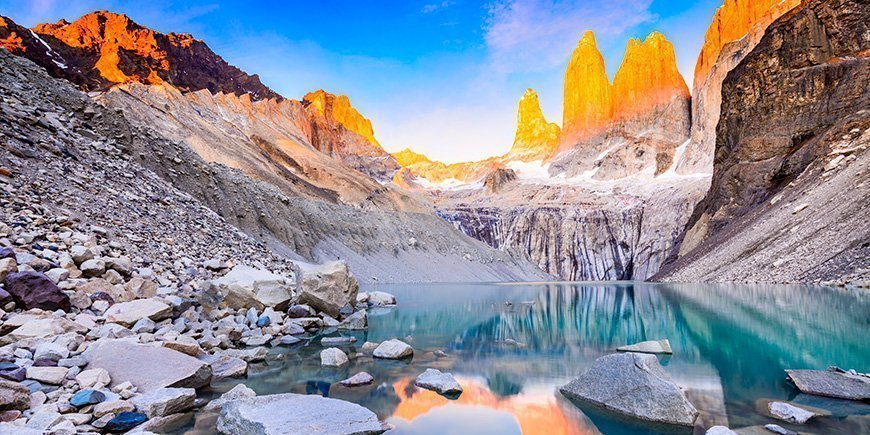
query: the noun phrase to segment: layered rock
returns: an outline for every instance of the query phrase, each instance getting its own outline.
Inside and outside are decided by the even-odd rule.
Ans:
[[[607,76],[603,57],[598,50],[593,32],[586,31],[571,56],[565,74],[564,89],[562,135],[562,146],[570,146],[578,140],[602,130],[608,125],[612,115],[612,101],[611,86]]]
[[[31,59],[48,69],[54,75],[68,79],[88,90],[104,90],[118,83],[137,82],[152,84],[169,83],[178,88],[187,91],[206,89],[213,93],[221,92],[237,94],[250,94],[253,99],[280,98],[278,94],[262,84],[256,75],[249,75],[230,65],[217,55],[203,42],[187,34],[163,34],[138,25],[125,15],[101,10],[83,16],[72,23],[62,20],[55,23],[37,25],[33,30],[59,59],[50,59],[64,64],[58,70],[37,57]]]
[[[708,173],[712,171],[713,155],[715,144],[716,126],[719,120],[722,95],[722,83],[726,76],[755,46],[761,38],[769,24],[799,4],[800,0],[726,0],[715,14],[706,32],[705,39],[696,64],[693,87],[692,114],[692,140],[678,164],[677,171],[681,173]]]
[[[524,161],[532,161],[541,160],[549,156],[557,146],[561,130],[557,124],[547,122],[540,107],[537,93],[529,87],[524,94],[519,103],[517,119],[517,128],[513,145],[508,154],[509,158]]]
[[[865,268],[870,234],[867,224],[870,195],[866,181],[870,96],[866,83],[870,80],[868,25],[870,13],[865,2],[857,0],[829,0],[804,3],[772,24],[756,46],[728,76],[723,85],[722,115],[718,125],[712,185],[705,199],[696,208],[679,252],[685,257],[666,273],[667,278],[684,280],[735,279],[803,281],[838,277]]]

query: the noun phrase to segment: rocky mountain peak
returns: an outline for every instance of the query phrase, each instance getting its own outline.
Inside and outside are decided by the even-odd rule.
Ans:
[[[572,54],[565,73],[563,123],[563,137],[572,140],[604,128],[610,120],[612,111],[611,88],[606,72],[604,60],[597,47],[594,35],[591,31],[586,31]]]
[[[304,96],[303,102],[309,112],[323,118],[328,123],[332,125],[340,125],[346,129],[362,136],[371,144],[381,147],[374,135],[371,121],[358,112],[351,104],[349,98],[345,95],[334,95],[321,89],[313,92],[310,92]]]
[[[693,88],[698,89],[702,86],[710,70],[717,61],[724,46],[729,43],[740,39],[747,34],[752,27],[757,26],[766,27],[776,19],[799,4],[801,0],[725,0],[723,4],[715,13],[711,24],[708,28],[703,45],[696,64]]]
[[[32,37],[48,50],[48,58],[44,50],[20,53],[49,70],[52,75],[68,79],[88,90],[105,90],[117,84],[135,82],[153,85],[168,84],[184,91],[208,90],[213,93],[250,94],[253,99],[281,99],[281,96],[262,84],[256,75],[249,75],[229,64],[214,52],[203,42],[187,34],[164,34],[139,25],[126,15],[101,10],[87,14],[72,22],[61,20],[55,23],[37,25],[32,30]]]
[[[676,96],[686,99],[690,98],[689,90],[677,67],[673,44],[658,32],[651,32],[645,40],[630,39],[621,65],[614,78],[613,89],[614,118],[622,118],[647,113],[668,102]]]
[[[518,123],[513,146],[509,153],[513,157],[527,161],[539,160],[545,158],[551,154],[557,145],[561,130],[557,124],[547,122],[540,107],[538,96],[534,89],[528,88],[520,100],[518,110]]]

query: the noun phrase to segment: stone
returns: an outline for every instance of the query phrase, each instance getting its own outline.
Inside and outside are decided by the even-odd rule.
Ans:
[[[20,383],[0,379],[0,410],[22,410],[27,409],[30,405],[30,392],[28,388]]]
[[[84,370],[74,377],[81,388],[102,388],[109,385],[111,382],[111,378],[109,373],[107,370],[100,368]]]
[[[123,412],[131,412],[135,410],[135,406],[130,401],[124,400],[115,400],[113,401],[105,401],[98,404],[92,410],[95,418],[100,418],[106,415],[111,414],[117,415]]]
[[[786,370],[788,377],[801,392],[814,395],[853,400],[870,400],[870,380],[867,376],[855,375],[834,369],[822,370]]]
[[[52,411],[40,411],[31,415],[26,424],[26,428],[48,431],[53,426],[62,420],[62,416],[60,413]]]
[[[50,279],[56,284],[67,279],[69,276],[69,270],[62,268],[52,268],[45,272],[45,275]]]
[[[264,361],[268,354],[267,348],[259,347],[254,348],[244,349],[227,349],[222,352],[223,355],[239,358],[249,363]]]
[[[208,364],[195,358],[167,348],[138,344],[120,339],[98,341],[89,346],[84,355],[89,360],[88,369],[99,368],[106,369],[113,380],[122,380],[131,382],[141,392],[146,393],[164,387],[175,387],[198,388],[208,385],[212,377],[212,370]]]
[[[211,355],[203,360],[208,361],[213,373],[213,380],[218,380],[226,378],[244,377],[247,373],[248,365],[243,359],[225,355]]]
[[[588,370],[575,380],[560,388],[561,393],[570,399],[585,401],[615,412],[646,421],[692,427],[699,413],[688,400],[683,392],[663,369],[654,355],[633,353],[622,353],[609,355],[598,358]]]
[[[37,308],[49,311],[61,310],[69,312],[71,308],[70,300],[68,296],[60,290],[52,280],[42,273],[26,271],[11,273],[6,277],[5,289],[12,297],[18,306],[26,310]]]
[[[463,390],[459,383],[454,378],[451,373],[444,373],[436,369],[427,368],[425,372],[419,375],[416,379],[415,384],[419,387],[435,391],[444,395],[457,395],[461,394]]]
[[[223,406],[227,402],[256,396],[256,392],[243,384],[239,384],[223,394],[217,399],[213,400],[202,409],[207,412],[215,412],[220,410]]]
[[[668,340],[664,339],[665,340],[645,341],[630,345],[618,347],[617,350],[621,352],[634,352],[656,354],[673,354],[672,350]]]
[[[107,423],[103,429],[108,432],[125,432],[130,430],[143,423],[148,419],[146,415],[141,413],[125,411],[118,414]]]
[[[354,337],[346,337],[341,336],[337,337],[323,337],[321,340],[321,346],[332,346],[347,345],[355,343],[358,340]]]
[[[96,259],[91,259],[82,263],[79,267],[81,271],[83,276],[88,277],[98,277],[104,274],[106,270],[106,265],[104,261]]]
[[[80,408],[87,405],[92,405],[100,403],[106,400],[106,396],[102,392],[92,389],[82,389],[70,398],[69,403],[76,408]]]
[[[192,338],[182,335],[183,336],[178,336],[176,340],[166,341],[162,342],[164,347],[192,356],[196,356],[203,352],[198,342]]]
[[[136,298],[152,298],[157,294],[158,286],[156,282],[139,277],[134,277],[123,286],[126,292]]]
[[[224,294],[224,302],[231,308],[238,309],[250,307],[255,307],[258,311],[262,311],[264,307],[269,306],[281,311],[285,310],[293,295],[292,288],[283,276],[272,273],[266,270],[258,269],[243,265],[237,265],[228,273],[219,279],[214,281],[214,284],[219,286]]]
[[[193,408],[196,397],[196,393],[194,389],[190,388],[160,388],[144,394],[133,397],[131,401],[139,411],[143,412],[150,418],[161,417],[177,413],[181,413]]]
[[[309,317],[314,314],[309,306],[305,305],[297,305],[290,306],[287,312],[288,317],[293,318],[298,318]]]
[[[87,365],[87,361],[83,358],[79,356],[75,356],[77,357],[65,358],[58,360],[57,365],[60,367],[65,367],[69,368],[76,367],[83,367]]]
[[[380,291],[373,291],[368,293],[366,301],[370,306],[387,306],[396,305],[396,297],[392,294]]]
[[[369,384],[373,382],[374,380],[373,376],[366,372],[360,372],[344,380],[340,381],[340,384],[348,387],[352,387]]]
[[[768,424],[763,427],[769,431],[781,435],[798,435],[797,432],[792,431],[775,424]]]
[[[49,360],[57,362],[61,359],[68,357],[70,353],[69,349],[62,345],[57,343],[48,343],[44,342],[37,345],[34,350],[33,355],[33,360]]]
[[[132,326],[131,330],[135,333],[153,333],[156,327],[156,325],[154,321],[147,317],[145,317],[140,319]]]
[[[271,325],[271,318],[265,314],[260,316],[259,317],[256,322],[256,326],[259,327],[266,327],[270,325]]]
[[[365,353],[373,353],[375,349],[379,346],[379,343],[371,342],[366,341],[361,347],[361,351]]]
[[[0,282],[5,282],[6,278],[10,273],[14,273],[19,271],[15,258],[2,258],[0,261]]]
[[[34,338],[41,338],[58,335],[70,332],[79,333],[85,333],[89,330],[83,326],[61,317],[55,318],[43,318],[30,320],[18,327],[8,334],[5,338],[11,342],[24,340]]]
[[[345,353],[339,349],[335,348],[327,348],[320,352],[321,365],[326,366],[338,367],[348,363],[349,359]]]
[[[93,259],[95,256],[93,252],[88,248],[84,246],[80,245],[76,245],[70,248],[69,253],[73,260],[77,265],[84,263],[86,261]]]
[[[729,428],[725,426],[713,426],[706,431],[704,435],[737,435],[737,433],[733,431]]]
[[[277,341],[281,345],[293,345],[301,342],[302,340],[293,336],[289,335],[285,335],[287,336],[283,336]]]
[[[143,318],[148,318],[155,321],[159,321],[169,317],[173,311],[170,306],[162,302],[155,299],[138,299],[128,302],[118,303],[110,307],[105,313],[108,322],[118,323],[126,327],[130,327]]]
[[[297,323],[288,323],[283,327],[282,332],[283,334],[294,335],[300,335],[305,333],[305,329]]]
[[[299,303],[308,305],[333,317],[338,317],[343,306],[355,303],[359,287],[357,280],[353,277],[345,262],[338,261],[318,265],[314,265],[299,263],[294,263],[294,270],[296,277],[296,287]]]
[[[303,395],[290,393],[255,397],[232,401],[224,404],[217,422],[217,429],[224,434],[255,434],[267,435],[290,434],[379,434],[385,431],[377,416],[369,410],[361,406],[341,400],[326,398],[316,395]]]
[[[791,423],[803,424],[813,417],[829,415],[831,414],[820,413],[797,405],[784,402],[777,401],[773,401],[768,404],[768,411],[775,417]]]
[[[356,330],[360,330],[367,329],[368,326],[367,321],[367,312],[363,309],[352,314],[343,320],[338,326],[339,329]]]
[[[35,380],[44,383],[54,385],[58,385],[62,384],[69,370],[69,369],[61,367],[39,367],[33,366],[27,368],[27,378]]]
[[[398,339],[391,339],[381,343],[373,350],[373,356],[377,358],[392,359],[399,359],[412,356],[414,352],[411,346]]]

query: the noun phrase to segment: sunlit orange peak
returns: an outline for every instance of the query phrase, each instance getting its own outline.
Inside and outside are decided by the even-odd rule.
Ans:
[[[621,65],[615,76],[612,90],[614,118],[622,118],[637,114],[645,114],[660,105],[666,104],[676,96],[688,99],[690,95],[687,85],[678,70],[673,45],[660,32],[653,32],[644,40],[630,39]]]
[[[323,117],[328,121],[338,123],[348,130],[359,134],[367,139],[371,143],[375,145],[380,146],[379,142],[375,139],[371,121],[358,112],[351,104],[349,98],[344,95],[337,96],[321,89],[316,91],[306,94],[303,99],[306,104],[308,109]]]
[[[563,123],[563,136],[574,137],[599,130],[606,126],[611,117],[612,106],[611,95],[611,87],[606,73],[604,60],[597,47],[594,35],[591,31],[586,31],[571,56],[565,75]]]
[[[537,93],[529,87],[520,100],[518,107],[518,122],[513,146],[510,151],[511,156],[526,161],[540,160],[550,155],[556,147],[561,131],[560,127],[556,124],[547,122],[541,109]]]

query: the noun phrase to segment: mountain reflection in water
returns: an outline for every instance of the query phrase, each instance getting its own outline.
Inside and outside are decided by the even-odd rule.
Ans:
[[[319,365],[320,337],[315,335],[303,344],[274,351],[274,359],[261,366],[252,366],[246,384],[261,394],[292,392],[324,395],[360,403],[397,426],[395,433],[545,433],[549,434],[638,433],[643,430],[621,419],[584,412],[557,392],[558,387],[580,374],[600,356],[613,352],[617,346],[653,339],[669,339],[675,354],[659,357],[666,370],[701,412],[698,430],[720,423],[734,428],[775,422],[789,428],[824,433],[860,433],[870,431],[870,405],[802,395],[785,380],[784,368],[824,369],[830,365],[870,372],[870,296],[865,292],[804,286],[674,285],[638,283],[532,283],[528,284],[436,284],[372,286],[366,289],[386,291],[397,295],[398,307],[370,310],[368,332],[325,331],[325,336],[352,335],[359,341],[341,348],[350,354],[358,352],[363,342],[398,338],[408,341],[416,351],[410,361],[382,361],[363,354],[342,368],[324,368]],[[790,400],[831,410],[834,416],[797,427],[763,416],[756,409],[764,399]],[[466,390],[456,402],[433,393],[413,387],[413,379],[428,367],[452,372]],[[350,389],[336,383],[362,370],[374,375],[374,384]],[[236,380],[216,387],[226,391]]]

